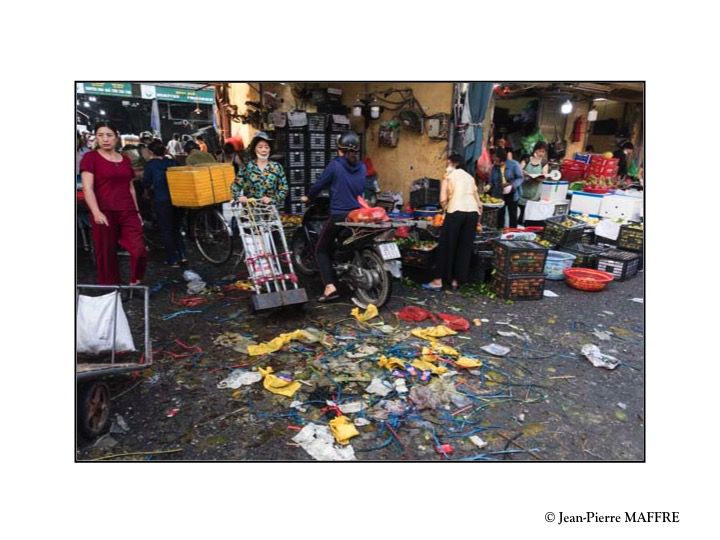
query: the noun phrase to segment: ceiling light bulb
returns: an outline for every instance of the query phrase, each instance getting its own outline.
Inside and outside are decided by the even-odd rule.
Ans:
[[[570,100],[565,100],[567,101],[563,103],[561,107],[561,113],[564,114],[569,114],[573,111],[573,106]]]

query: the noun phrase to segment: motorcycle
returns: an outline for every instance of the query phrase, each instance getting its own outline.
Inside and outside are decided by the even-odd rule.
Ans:
[[[342,223],[343,230],[338,234],[332,255],[332,264],[339,281],[345,283],[353,293],[351,299],[354,304],[364,309],[371,303],[379,308],[387,302],[392,293],[392,277],[400,278],[402,274],[399,248],[393,240],[395,229],[398,225],[388,222],[386,223]],[[315,248],[322,229],[329,216],[329,197],[321,195],[314,200],[304,213],[301,227],[296,230],[291,241],[293,263],[298,272],[309,277],[319,273],[315,257]]]

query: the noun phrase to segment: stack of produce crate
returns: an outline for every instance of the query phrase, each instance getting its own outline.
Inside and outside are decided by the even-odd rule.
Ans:
[[[548,249],[534,242],[520,241],[499,240],[494,243],[494,273],[492,277],[492,287],[497,296],[505,299],[516,300],[542,300],[545,282],[544,268]]]

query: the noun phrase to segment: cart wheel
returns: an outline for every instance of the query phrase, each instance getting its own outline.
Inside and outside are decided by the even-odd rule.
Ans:
[[[78,391],[78,400],[77,404],[78,422],[79,427],[82,434],[89,438],[94,438],[106,431],[109,426],[110,411],[111,405],[110,394],[108,386],[104,383],[99,382],[95,382],[79,386]]]

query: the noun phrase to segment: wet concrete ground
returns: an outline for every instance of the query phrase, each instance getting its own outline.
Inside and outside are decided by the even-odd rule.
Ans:
[[[470,397],[472,405],[464,409],[454,404],[432,410],[410,410],[391,422],[374,419],[368,411],[348,415],[352,420],[363,416],[370,421],[351,442],[358,460],[433,460],[456,459],[534,460],[644,460],[644,305],[630,299],[644,297],[643,273],[626,282],[614,282],[602,293],[586,293],[569,288],[564,282],[548,282],[546,287],[560,296],[536,301],[511,303],[472,293],[426,292],[406,283],[394,282],[393,298],[370,323],[383,322],[395,328],[390,335],[351,319],[348,298],[328,306],[316,303],[320,282],[304,280],[311,300],[302,313],[287,309],[252,316],[248,309],[248,293],[239,290],[222,292],[222,286],[235,282],[244,265],[230,262],[218,268],[207,264],[192,250],[190,267],[214,287],[196,313],[162,319],[185,308],[173,303],[187,295],[180,270],[163,267],[159,250],[153,250],[145,284],[160,289],[151,296],[151,326],[155,363],[137,376],[110,379],[113,413],[121,415],[128,428],[91,441],[78,437],[77,460],[138,452],[168,452],[122,456],[114,459],[192,460],[308,460],[313,459],[291,440],[306,422],[326,425],[335,413],[321,410],[325,398],[376,404],[380,398],[364,393],[371,377],[382,373],[375,356],[350,362],[336,351],[350,352],[362,345],[373,345],[382,351],[394,344],[422,347],[421,340],[408,336],[409,329],[433,324],[400,322],[394,314],[407,304],[488,321],[440,341],[467,354],[477,354],[485,364],[478,370],[461,370],[450,379]],[[213,342],[220,333],[233,332],[253,337],[256,342],[266,341],[282,333],[311,326],[340,338],[332,348],[294,342],[275,354],[253,358]],[[235,390],[216,387],[236,367],[251,369],[258,366],[287,371],[304,382],[294,399],[307,403],[303,412],[290,408],[291,399],[267,392],[261,382]],[[580,354],[581,346],[591,342],[623,362],[613,371],[595,367]],[[126,305],[137,343],[141,342],[142,301],[131,299]],[[93,269],[82,251],[78,258],[78,282],[93,283]],[[501,358],[486,354],[479,348],[493,342],[510,347],[510,354]],[[443,455],[436,450],[438,443],[452,445],[453,453]],[[488,444],[482,451],[469,438],[477,434]],[[176,340],[203,352],[193,356],[188,353]],[[514,332],[520,337],[502,337],[496,332]],[[610,332],[603,341],[593,331]]]

